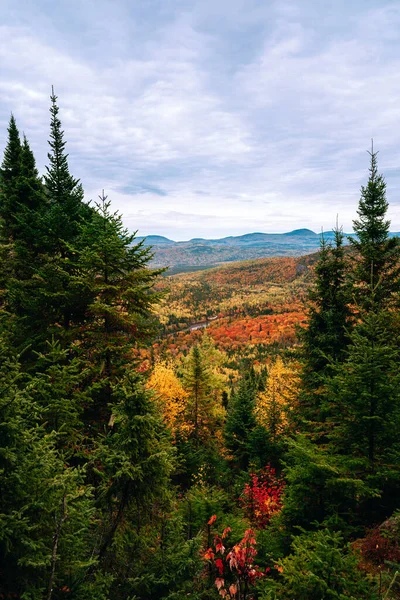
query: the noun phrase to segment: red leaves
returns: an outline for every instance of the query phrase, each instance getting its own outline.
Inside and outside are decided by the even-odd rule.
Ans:
[[[246,530],[243,539],[237,544],[230,548],[225,556],[225,547],[222,542],[222,539],[227,539],[231,530],[228,526],[223,532],[222,536],[216,535],[214,539],[214,548],[210,548],[203,554],[203,558],[211,562],[214,566],[216,574],[215,584],[218,590],[220,595],[224,598],[228,597],[232,599],[245,598],[243,594],[243,590],[247,590],[248,586],[254,585],[256,579],[265,575],[259,569],[254,563],[255,556],[257,555],[255,535],[251,529]],[[209,520],[214,523],[216,519],[215,515]]]
[[[209,520],[207,524],[210,525],[211,525],[216,521],[217,517],[216,515],[213,515]]]
[[[224,566],[221,558],[217,558],[215,561],[215,566],[217,569],[220,575],[222,575],[224,570]]]
[[[253,524],[259,529],[265,528],[268,524],[272,516],[281,510],[282,506],[282,496],[286,482],[276,476],[276,471],[269,464],[259,474],[251,473],[251,484],[246,484],[240,500],[246,515]]]

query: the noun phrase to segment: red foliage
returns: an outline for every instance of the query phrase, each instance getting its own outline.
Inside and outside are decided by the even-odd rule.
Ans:
[[[386,561],[400,563],[400,542],[399,538],[400,524],[399,517],[390,519],[380,526],[372,530],[362,541],[360,548],[362,556],[376,565],[384,566]]]
[[[268,524],[272,516],[281,510],[282,506],[282,495],[284,490],[285,484],[284,480],[277,477],[275,469],[268,464],[259,474],[251,473],[251,484],[246,484],[240,500],[241,504],[248,519],[259,529],[265,528]]]
[[[242,540],[237,544],[230,548],[225,556],[226,548],[223,541],[228,537],[231,530],[228,526],[223,532],[221,536],[216,535],[214,539],[214,547],[206,550],[202,557],[214,566],[216,578],[215,583],[221,597],[226,598],[246,600],[251,600],[250,591],[250,587],[254,585],[257,579],[266,575],[254,563],[255,556],[257,555],[256,544],[256,540],[253,531],[250,529],[246,531]]]

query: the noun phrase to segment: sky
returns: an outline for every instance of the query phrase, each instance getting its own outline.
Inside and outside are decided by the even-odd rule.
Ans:
[[[158,234],[180,241],[196,237],[215,238],[254,232],[283,232],[305,227],[316,231],[332,229],[337,217],[346,232],[352,229],[362,184],[367,182],[371,137],[378,152],[379,168],[386,180],[392,231],[400,231],[400,1],[375,0],[56,0],[0,0],[0,153],[5,148],[10,112],[15,116],[20,131],[27,135],[42,174],[46,167],[51,85],[55,88],[69,155],[70,172],[84,185],[86,198],[95,200],[103,188],[114,208],[122,213],[126,228],[141,235]]]

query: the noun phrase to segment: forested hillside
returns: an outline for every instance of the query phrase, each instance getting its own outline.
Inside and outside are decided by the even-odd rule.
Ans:
[[[220,598],[240,600],[394,600],[400,597],[400,318],[400,242],[389,234],[385,181],[378,171],[377,154],[373,150],[354,225],[355,237],[347,242],[340,228],[321,242],[319,252],[300,258],[272,258],[246,261],[200,272],[172,275],[151,267],[152,250],[124,228],[122,216],[116,212],[103,190],[97,201],[86,204],[81,183],[71,175],[57,97],[51,94],[48,165],[40,176],[29,143],[11,116],[0,176],[0,598],[28,600],[210,600]]]

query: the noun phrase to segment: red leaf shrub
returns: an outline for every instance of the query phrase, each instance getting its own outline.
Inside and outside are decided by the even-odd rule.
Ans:
[[[276,476],[276,471],[268,464],[264,469],[260,471],[260,474],[252,473],[250,484],[246,484],[243,492],[240,498],[240,502],[246,516],[256,528],[261,529],[265,528],[268,524],[272,516],[281,510],[282,506],[282,495],[284,490],[285,484],[284,480]]]

